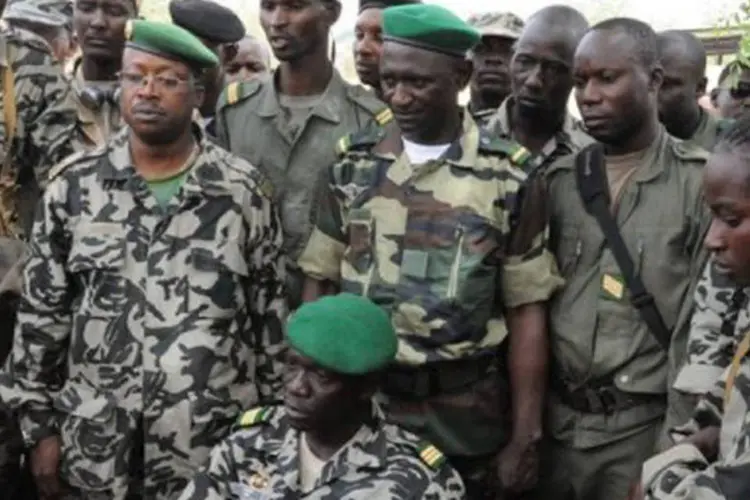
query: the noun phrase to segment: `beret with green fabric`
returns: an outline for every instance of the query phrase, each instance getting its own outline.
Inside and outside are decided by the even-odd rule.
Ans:
[[[129,20],[125,27],[126,46],[132,48],[184,63],[193,68],[200,69],[217,66],[219,62],[218,57],[211,51],[195,36],[183,28],[173,24],[146,20]]]
[[[359,0],[359,11],[360,13],[370,8],[383,9],[395,6],[414,4],[422,3],[421,0]]]
[[[287,325],[287,340],[290,346],[298,352],[314,361],[322,367],[333,372],[350,375],[362,375],[380,370],[393,361],[397,351],[397,337],[388,315],[379,307],[368,299],[354,294],[343,293],[338,295],[324,297],[316,301],[304,304],[291,317]]]
[[[464,57],[468,51],[480,42],[481,36],[479,32],[448,9],[432,4],[413,4],[386,8],[383,12],[383,39],[459,57]]]

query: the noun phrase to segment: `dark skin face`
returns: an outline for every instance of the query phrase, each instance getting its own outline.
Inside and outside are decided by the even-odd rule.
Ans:
[[[556,117],[565,112],[572,85],[572,68],[571,63],[574,49],[569,37],[565,31],[551,26],[545,22],[537,22],[527,26],[518,42],[511,66],[512,87],[515,100],[514,104],[520,113],[529,116],[545,118]]]
[[[741,154],[737,151],[722,151],[714,153],[706,164],[703,181],[705,200],[711,210],[713,218],[705,239],[705,247],[712,252],[719,271],[727,273],[738,286],[750,286],[750,170],[748,166],[750,162],[750,150],[746,149]]]
[[[656,120],[656,96],[662,81],[661,67],[646,68],[637,56],[635,44],[627,35],[617,31],[591,31],[583,39],[577,49],[574,62],[574,74],[575,96],[585,125],[592,136],[606,145],[627,148],[633,143],[646,148],[652,138],[641,140],[641,136],[652,134]]]
[[[124,36],[124,30],[126,22],[135,15],[134,2],[130,0],[76,0],[73,17],[74,29],[78,37],[78,42],[85,57],[96,59],[117,60],[121,58],[125,41]]]
[[[276,58],[283,62],[294,62],[316,52],[321,45],[326,45],[330,29],[337,19],[340,12],[338,5],[333,2],[320,0],[260,0],[260,22],[271,47]]]
[[[268,59],[265,54],[265,50],[258,41],[250,39],[244,39],[236,44],[235,50],[232,57],[225,62],[225,76],[227,83],[238,81],[246,81],[257,75],[268,72],[270,69],[267,64]]]
[[[382,29],[382,10],[378,8],[370,8],[360,12],[355,25],[355,32],[354,55],[356,71],[361,82],[375,88],[379,88],[379,66],[383,48]]]
[[[200,105],[203,94],[197,89],[189,67],[185,64],[127,47],[124,52],[121,79],[122,87],[121,110],[124,121],[142,142],[151,146],[172,144],[190,132],[192,121],[192,110]]]
[[[698,72],[681,46],[675,43],[669,43],[661,48],[661,62],[664,72],[663,82],[658,95],[659,119],[672,134],[674,130],[681,129],[685,123],[697,125],[696,119],[700,117],[699,111],[698,100],[706,92],[706,78]]]
[[[737,119],[746,114],[750,111],[750,69],[743,69],[734,85],[729,81],[722,82],[719,87],[712,92],[711,97],[712,103],[719,113],[722,118],[733,119]]]
[[[472,50],[472,59],[474,70],[470,84],[473,95],[481,96],[482,100],[492,102],[496,107],[511,93],[510,73],[510,63],[513,52],[513,46],[514,40],[508,38],[493,36],[484,36],[479,44]]]
[[[284,402],[288,418],[294,428],[321,436],[334,435],[341,427],[349,427],[353,424],[361,423],[361,413],[368,407],[373,391],[367,387],[362,378],[350,377],[335,373],[320,366],[312,360],[290,348],[285,355],[285,367],[283,375],[284,393]]]
[[[441,144],[452,142],[456,136],[456,118],[459,117],[457,105],[457,96],[468,82],[472,69],[470,61],[394,42],[386,41],[383,46],[383,55],[381,59],[380,74],[382,96],[393,112],[402,133],[407,139],[422,144]]]

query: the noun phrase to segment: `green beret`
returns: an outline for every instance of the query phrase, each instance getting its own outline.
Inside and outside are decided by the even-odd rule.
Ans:
[[[387,8],[383,12],[383,39],[397,42],[460,57],[464,57],[468,51],[480,42],[481,37],[480,33],[449,10],[434,4],[414,4]]]
[[[366,298],[351,294],[346,293],[337,295],[324,297],[314,302],[306,303],[291,316],[287,326],[287,341],[294,349],[326,369],[339,373],[351,375],[361,375],[377,371],[392,362],[397,351],[397,337],[389,317],[382,309]]]
[[[406,5],[413,4],[422,3],[421,0],[359,0],[359,13],[371,8],[383,9],[395,6]]]
[[[211,51],[196,37],[186,30],[176,25],[167,23],[143,20],[128,20],[125,33],[128,47],[147,52],[184,63],[194,68],[200,69],[217,66],[219,62],[218,57]]]

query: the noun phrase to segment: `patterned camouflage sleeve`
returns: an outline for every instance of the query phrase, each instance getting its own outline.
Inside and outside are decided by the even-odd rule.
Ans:
[[[23,291],[19,306],[13,349],[4,373],[0,379],[0,396],[19,413],[21,430],[26,434],[34,437],[57,427],[51,400],[54,393],[60,388],[62,382],[60,375],[64,370],[71,320],[71,285],[65,266],[71,243],[71,236],[66,227],[66,199],[67,183],[61,178],[48,186],[39,208],[29,241],[28,256],[23,276]]]
[[[19,167],[32,168],[41,190],[45,188],[50,168],[75,151],[82,149],[76,141],[74,133],[77,115],[69,84],[65,79],[60,64],[48,53],[38,49],[29,43],[18,43],[12,67],[14,72],[17,112],[14,157],[20,162]]]
[[[283,363],[280,357],[284,346],[283,325],[288,313],[288,308],[285,290],[285,257],[282,251],[283,234],[278,213],[270,197],[257,194],[250,202],[245,204],[246,208],[252,212],[247,215],[253,225],[248,246],[250,253],[248,260],[256,274],[249,296],[255,347],[258,391],[262,401],[268,402],[278,399],[281,390]]]
[[[695,311],[691,320],[685,364],[681,369],[674,383],[674,388],[687,393],[700,395],[708,392],[730,363],[737,341],[734,337],[735,325],[741,306],[740,299],[744,298],[744,292],[736,290],[727,276],[718,272],[711,259],[707,264],[697,285],[694,297]]]
[[[346,196],[340,182],[342,175],[353,175],[357,172],[364,172],[370,167],[366,159],[359,161],[350,154],[332,167],[328,186],[319,197],[320,203],[316,212],[314,229],[303,252],[300,257],[298,264],[305,274],[317,280],[329,280],[335,283],[340,282],[341,272],[341,263],[346,246],[346,237],[343,230],[343,213]]]
[[[548,249],[549,228],[548,223],[549,218],[546,200],[546,184],[543,175],[533,175],[521,185],[517,179],[511,178],[506,183],[506,199],[515,207],[511,219],[512,230],[502,275],[502,285],[504,304],[508,307],[516,307],[526,304],[545,301],[564,283],[558,271],[554,258]]]
[[[235,452],[234,437],[232,436],[213,448],[208,461],[193,478],[180,496],[178,500],[221,500],[233,498],[242,498],[238,495],[234,497],[231,486],[234,482],[236,464],[233,457]]]

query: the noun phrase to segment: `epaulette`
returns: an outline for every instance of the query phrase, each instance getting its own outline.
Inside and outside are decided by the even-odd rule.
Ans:
[[[337,141],[335,148],[337,155],[341,156],[350,151],[355,150],[368,150],[374,146],[382,139],[383,131],[380,127],[371,126],[354,133],[347,134]]]
[[[260,78],[254,78],[247,81],[239,82],[233,82],[228,85],[221,94],[217,106],[218,109],[228,106],[232,106],[256,94],[262,87]]]
[[[705,161],[709,158],[709,153],[699,146],[689,141],[683,141],[673,140],[673,150],[678,157],[685,160],[694,161]]]
[[[516,166],[523,167],[532,157],[532,153],[523,146],[516,142],[502,138],[490,136],[487,132],[480,132],[479,151],[481,152],[505,156]]]
[[[382,127],[386,125],[392,121],[394,117],[393,113],[390,109],[386,107],[381,111],[374,116],[375,122]]]
[[[93,157],[102,156],[106,150],[106,149],[100,154],[92,154],[91,152],[79,151],[68,156],[51,168],[48,174],[47,182],[51,182],[58,177],[72,165],[81,160],[86,155]]]
[[[446,461],[445,455],[436,447],[430,443],[426,442],[423,442],[418,449],[418,452],[421,460],[428,466],[433,469],[437,469],[443,465]]]
[[[271,406],[264,406],[248,410],[241,414],[236,423],[236,428],[246,428],[253,427],[261,423],[267,422],[270,418],[273,407]]]

